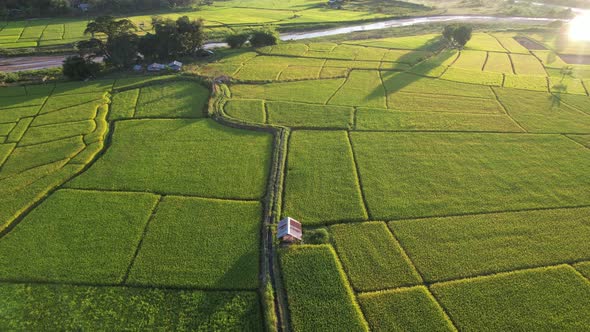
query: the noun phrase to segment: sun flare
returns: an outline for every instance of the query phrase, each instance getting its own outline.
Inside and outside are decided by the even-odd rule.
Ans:
[[[569,35],[572,40],[583,41],[590,41],[590,13],[586,13],[576,17],[570,22],[569,31]]]

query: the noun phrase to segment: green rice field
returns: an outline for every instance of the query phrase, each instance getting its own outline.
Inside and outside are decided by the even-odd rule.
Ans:
[[[590,107],[588,65],[574,65],[572,72],[562,72],[560,54],[552,49],[551,39],[542,39],[548,49],[531,51],[516,40],[520,32],[477,32],[463,50],[447,50],[437,34],[333,42],[289,42],[257,49],[223,50],[215,61],[191,66],[184,74],[108,76],[97,80],[2,87],[0,95],[0,330],[95,330],[310,331],[582,331],[590,329]],[[276,222],[288,216],[303,223],[304,243],[285,246],[276,241]],[[252,10],[243,8],[243,16],[225,17],[246,23]],[[300,9],[304,21],[319,9]],[[221,15],[228,10],[220,6],[203,10]],[[281,14],[295,4],[273,4]],[[227,74],[225,83],[214,82],[212,78]],[[530,33],[529,38],[538,39],[546,35]]]

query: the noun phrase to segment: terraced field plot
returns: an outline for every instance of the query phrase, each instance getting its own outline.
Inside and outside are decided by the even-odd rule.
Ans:
[[[67,326],[91,326],[100,320],[107,329],[115,324],[128,328],[227,330],[262,330],[268,308],[261,285],[268,260],[261,255],[268,243],[266,222],[290,215],[303,223],[307,245],[278,249],[276,295],[286,302],[284,321],[293,331],[324,330],[382,331],[401,330],[584,330],[589,328],[590,254],[588,223],[590,212],[590,98],[580,72],[562,73],[554,62],[530,52],[514,39],[515,33],[477,33],[465,51],[440,50],[440,41],[433,35],[328,43],[287,43],[274,47],[228,51],[219,60],[196,69],[205,76],[230,75],[230,84],[216,84],[211,90],[189,76],[158,76],[0,89],[0,181],[9,188],[28,188],[27,176],[74,159],[77,171],[21,198],[23,209],[10,213],[0,237],[0,302],[16,309],[0,313],[0,329],[49,329],[68,312]],[[27,310],[43,313],[38,321],[26,316]],[[14,195],[7,195],[5,206],[16,206]],[[55,312],[55,303],[67,301],[63,311]],[[315,244],[323,233],[329,237],[323,244]]]
[[[93,82],[86,84],[58,84],[48,87],[4,88],[1,131],[8,138],[1,146],[2,205],[0,294],[4,305],[10,304],[11,310],[0,313],[2,329],[53,329],[57,309],[65,310],[61,302],[70,302],[77,314],[63,316],[66,321],[60,328],[72,329],[82,326],[98,326],[124,328],[238,329],[261,330],[262,324],[259,294],[260,231],[273,135],[224,127],[208,119],[194,119],[205,116],[203,110],[209,94],[206,88],[195,82],[168,80],[162,83],[141,79]],[[47,318],[31,320],[27,313],[32,310]],[[109,111],[107,95],[110,91],[115,97]],[[97,313],[89,316],[84,310],[90,306]],[[114,85],[125,89],[112,91]],[[112,311],[113,305],[118,306],[119,312]],[[117,120],[107,125],[107,118]]]

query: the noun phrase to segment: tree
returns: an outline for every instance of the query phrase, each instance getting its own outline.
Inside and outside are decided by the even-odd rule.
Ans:
[[[450,43],[454,42],[453,41],[453,33],[456,27],[455,25],[446,25],[444,29],[442,35],[443,33],[443,37]]]
[[[134,63],[137,57],[139,38],[134,33],[137,29],[133,23],[128,19],[116,20],[110,16],[102,16],[95,19],[95,21],[88,23],[85,33],[90,33],[94,37],[89,40],[80,42],[77,45],[79,56],[86,60],[90,60],[98,56],[103,56],[106,63],[112,64],[117,67],[127,67]],[[98,33],[106,35],[106,41],[95,37]]]
[[[84,32],[86,34],[91,34],[94,38],[96,34],[101,33],[106,35],[108,39],[116,36],[122,34],[130,33],[132,31],[137,31],[137,28],[133,22],[128,19],[115,20],[113,16],[101,16],[96,18],[93,22],[88,23],[87,27]]]
[[[275,29],[269,28],[264,29],[252,32],[250,40],[250,44],[254,47],[260,47],[274,45],[278,44],[279,40],[279,36]]]
[[[154,60],[161,60],[165,61],[177,57],[194,55],[198,49],[202,47],[205,37],[202,20],[190,20],[187,16],[183,16],[174,21],[170,19],[152,18],[152,24],[156,33],[144,35],[139,44],[139,51],[147,58]]]
[[[246,33],[235,33],[229,35],[225,37],[225,41],[230,47],[231,48],[239,48],[243,46],[249,39],[250,35]]]
[[[129,67],[137,61],[138,55],[138,51],[139,37],[134,34],[129,33],[123,34],[108,39],[106,47],[110,55],[104,60],[108,63],[121,68]]]
[[[458,48],[463,48],[467,42],[471,39],[472,35],[472,27],[467,25],[458,25],[455,24],[451,25],[446,25],[442,33],[443,37],[453,46],[460,47]]]
[[[71,79],[81,80],[93,77],[100,71],[101,65],[90,60],[76,55],[77,56],[71,56],[66,58],[63,64],[62,71],[65,76]]]
[[[455,42],[459,45],[462,49],[471,38],[472,36],[472,28],[471,26],[461,25],[454,30],[453,34],[453,38]]]

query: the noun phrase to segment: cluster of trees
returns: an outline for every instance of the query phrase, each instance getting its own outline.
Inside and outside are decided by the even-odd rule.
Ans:
[[[442,35],[447,40],[449,44],[453,47],[463,48],[466,44],[472,37],[472,27],[467,25],[455,24],[450,25],[446,25],[444,29]]]
[[[152,18],[154,33],[149,33],[143,36],[137,35],[138,28],[128,19],[117,20],[109,16],[102,16],[87,25],[85,33],[93,35],[91,39],[77,43],[78,55],[67,58],[63,66],[65,76],[77,79],[93,76],[100,70],[100,66],[93,60],[101,56],[105,64],[119,68],[126,68],[141,60],[150,61],[168,61],[180,57],[195,55],[201,48],[205,39],[203,24],[201,20],[192,20],[185,16],[179,18],[175,21],[170,19]]]
[[[241,48],[247,43],[254,47],[259,47],[272,45],[276,45],[280,40],[279,34],[274,28],[270,27],[266,27],[259,30],[245,32],[241,32],[228,35],[225,39],[225,42],[232,48]]]
[[[90,5],[91,11],[100,12],[115,12],[139,10],[146,10],[183,7],[206,4],[211,4],[213,0],[0,0],[0,15],[3,17],[9,16],[18,17],[33,17],[55,15],[60,15],[72,13],[79,13],[78,5],[82,3]]]

